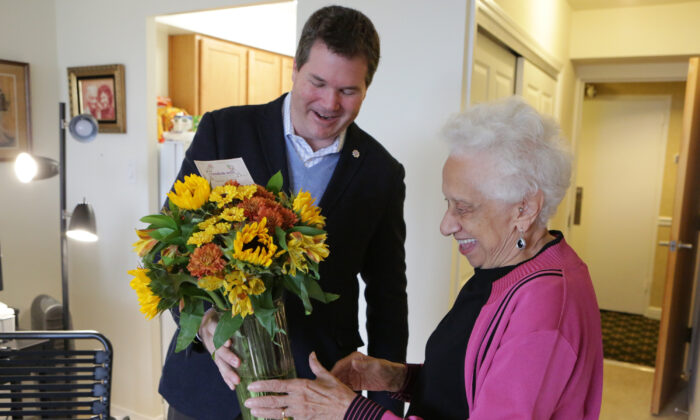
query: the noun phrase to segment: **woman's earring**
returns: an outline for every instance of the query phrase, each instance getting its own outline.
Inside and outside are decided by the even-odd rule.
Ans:
[[[518,231],[520,232],[520,236],[516,243],[516,245],[519,250],[523,250],[526,246],[526,242],[524,238],[523,239],[523,235],[522,231]]]

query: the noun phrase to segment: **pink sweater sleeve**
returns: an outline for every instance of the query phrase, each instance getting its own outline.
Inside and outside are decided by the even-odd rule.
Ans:
[[[576,363],[576,355],[567,341],[557,331],[545,330],[530,333],[515,337],[503,344],[496,352],[475,398],[469,420],[526,419],[551,419],[559,400]],[[465,372],[468,376],[473,372]]]

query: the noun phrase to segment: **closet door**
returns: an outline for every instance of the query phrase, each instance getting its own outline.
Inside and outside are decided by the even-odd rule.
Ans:
[[[494,40],[489,35],[478,31],[476,40],[472,73],[470,104],[488,102],[513,95],[515,93],[516,65],[517,57],[509,50]]]
[[[516,94],[523,96],[526,101],[541,113],[554,117],[556,91],[557,85],[556,80],[522,57],[517,57],[517,64]]]

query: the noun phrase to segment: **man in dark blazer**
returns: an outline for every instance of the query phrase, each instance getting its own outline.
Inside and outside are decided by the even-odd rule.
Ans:
[[[292,92],[267,104],[225,108],[204,115],[177,178],[197,172],[194,162],[242,157],[256,184],[264,185],[277,170],[283,173],[285,191],[297,193],[299,187],[313,192],[325,218],[330,255],[320,266],[320,284],[324,291],[339,294],[341,298],[328,304],[313,301],[313,312],[307,316],[299,298],[288,295],[285,302],[290,340],[298,377],[314,378],[307,363],[312,350],[327,368],[363,344],[358,331],[358,273],[366,284],[368,351],[370,355],[400,362],[405,361],[408,334],[405,266],[403,205],[405,196],[404,169],[379,143],[354,123],[379,60],[379,38],[370,20],[358,11],[332,5],[315,12],[304,26],[295,58]],[[203,344],[194,344],[181,353],[174,353],[175,339],[171,344],[164,367],[159,390],[170,405],[169,419],[236,419],[241,411],[233,391],[239,379],[235,371],[241,360],[224,346],[214,352],[212,337],[216,324],[214,311],[208,311],[198,332]],[[403,404],[377,392],[372,398],[398,413]]]

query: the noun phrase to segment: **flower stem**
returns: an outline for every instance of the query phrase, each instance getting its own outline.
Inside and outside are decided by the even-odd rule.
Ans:
[[[207,293],[212,299],[217,308],[224,310],[229,309],[221,298],[219,295],[210,291],[207,291]]]

